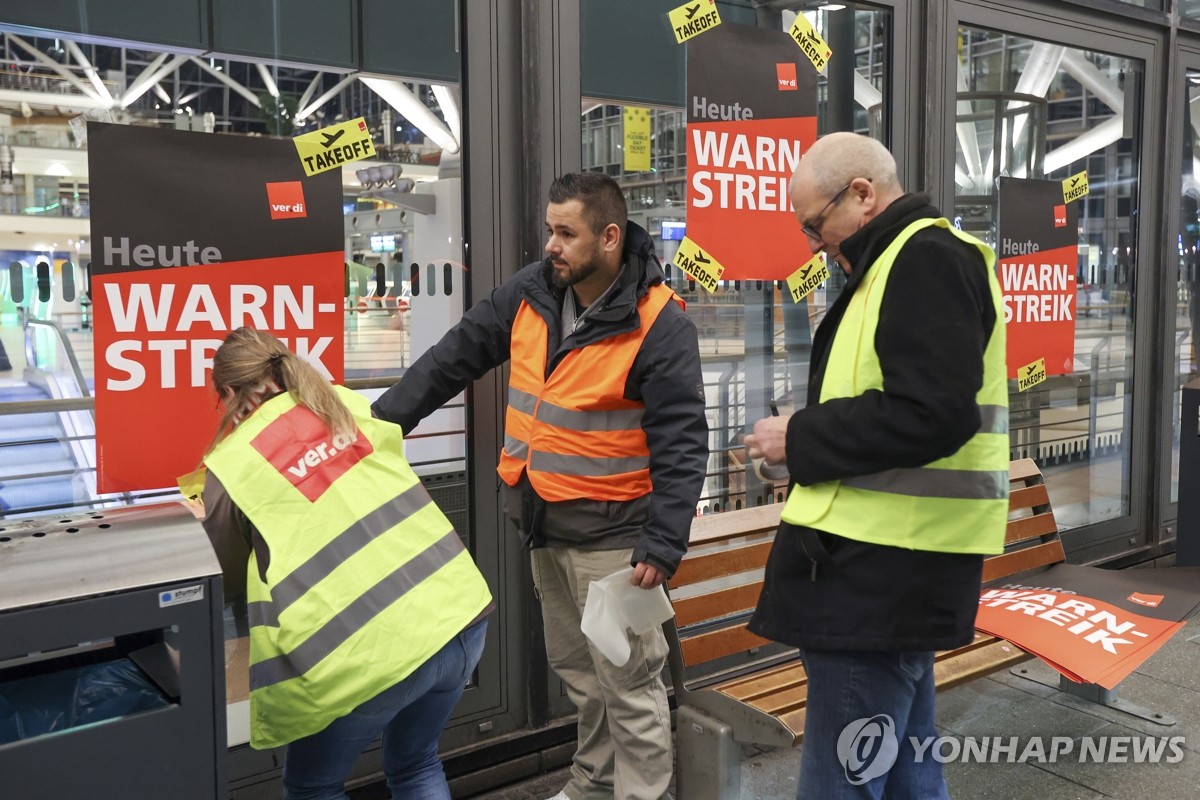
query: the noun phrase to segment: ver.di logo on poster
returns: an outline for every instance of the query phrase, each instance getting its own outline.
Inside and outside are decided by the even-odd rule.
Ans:
[[[777,89],[780,91],[798,91],[798,81],[796,65],[794,62],[781,62],[776,64],[777,80]]]
[[[266,188],[271,219],[275,220],[307,217],[307,210],[305,204],[302,181],[286,181],[284,182],[269,182],[265,184]]]

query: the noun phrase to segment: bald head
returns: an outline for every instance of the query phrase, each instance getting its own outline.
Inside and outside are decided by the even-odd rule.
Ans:
[[[791,179],[790,192],[793,208],[812,248],[822,249],[849,271],[849,265],[840,258],[840,243],[884,210],[905,193],[897,177],[895,159],[880,142],[865,136],[847,132],[835,132],[820,138],[803,156]]]
[[[792,178],[792,189],[800,179],[817,193],[831,194],[858,177],[870,179],[878,193],[899,196],[905,193],[897,177],[895,160],[883,144],[872,138],[849,132],[834,132],[820,138],[803,156]]]

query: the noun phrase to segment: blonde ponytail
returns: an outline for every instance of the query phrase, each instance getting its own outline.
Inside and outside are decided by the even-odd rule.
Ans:
[[[224,402],[225,410],[216,433],[206,452],[211,452],[241,420],[247,417],[268,397],[283,391],[289,392],[297,403],[307,408],[320,418],[331,435],[352,436],[356,427],[350,412],[337,395],[330,383],[313,367],[290,351],[279,340],[267,333],[244,327],[230,333],[213,357],[212,380],[219,398]]]

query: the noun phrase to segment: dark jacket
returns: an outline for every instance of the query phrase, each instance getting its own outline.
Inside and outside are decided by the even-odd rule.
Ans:
[[[850,299],[875,260],[906,226],[917,219],[942,216],[923,196],[904,195],[842,243],[841,250],[853,268],[844,288],[814,335],[807,405],[788,421],[787,462],[792,481],[804,485],[925,464],[954,453],[978,430],[981,420],[975,397],[983,381],[983,354],[996,319],[984,263],[978,252],[943,230],[930,227],[913,236],[901,250],[889,276],[874,341],[884,377],[884,390],[820,403],[819,398],[832,340]],[[832,650],[937,650],[961,646],[972,639],[982,565],[982,556],[930,552],[870,544],[783,523],[767,565],[763,592],[750,626],[758,635],[801,647]]]
[[[647,498],[621,503],[586,500],[547,504],[522,480],[519,520],[527,545],[580,544],[591,549],[618,549],[633,546],[632,563],[647,562],[672,575],[687,547],[690,526],[705,476],[708,456],[708,434],[696,328],[677,303],[669,302],[648,332],[627,379],[624,397],[645,403],[642,425],[650,451],[649,468],[654,491]],[[415,362],[397,383],[371,406],[377,417],[400,424],[407,435],[419,422],[489,370],[509,360],[512,325],[522,301],[526,301],[547,323],[549,348],[547,375],[552,373],[571,349],[604,345],[605,340],[638,328],[637,300],[665,277],[648,233],[630,222],[625,237],[624,268],[618,285],[603,298],[578,331],[560,343],[563,290],[553,287],[549,261],[532,262],[464,314],[463,320]]]

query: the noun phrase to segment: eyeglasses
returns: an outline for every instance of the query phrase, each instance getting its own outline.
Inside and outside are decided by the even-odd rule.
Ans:
[[[849,183],[836,193],[814,218],[802,225],[802,232],[811,239],[822,242],[824,241],[820,230],[824,223],[827,215],[831,210],[842,198],[851,187],[852,183]]]

